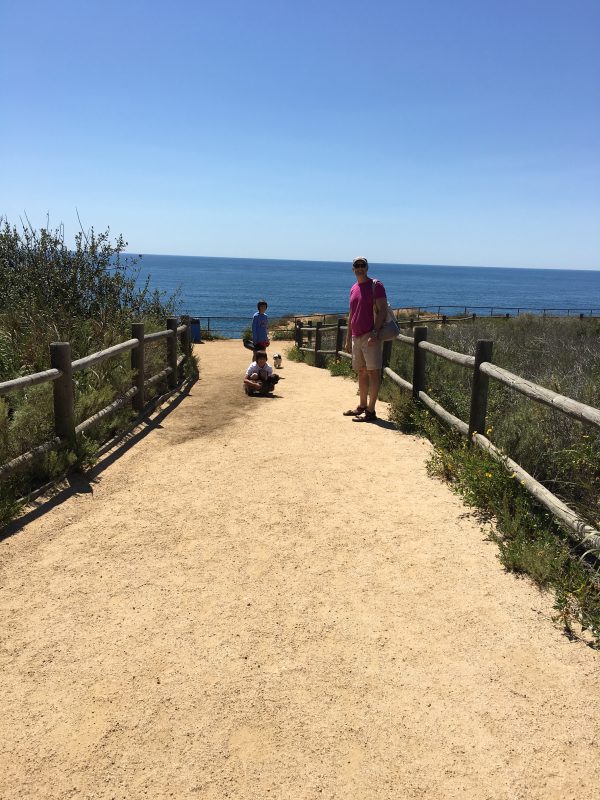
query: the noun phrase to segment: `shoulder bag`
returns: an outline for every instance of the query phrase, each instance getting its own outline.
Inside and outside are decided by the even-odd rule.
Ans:
[[[387,309],[387,313],[384,323],[378,333],[378,341],[390,341],[395,339],[400,334],[400,330],[391,308],[386,297]],[[374,293],[375,289],[375,285],[378,281],[376,279],[372,279],[373,302],[374,312],[374,317],[377,312]]]

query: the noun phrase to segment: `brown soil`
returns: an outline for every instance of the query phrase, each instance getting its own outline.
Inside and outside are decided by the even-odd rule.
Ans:
[[[275,398],[248,398],[241,391],[241,374],[249,359],[238,341],[198,345],[202,378],[170,414],[158,417],[146,436],[100,466],[89,483],[0,543],[0,588],[2,696],[0,707],[1,798],[205,798],[209,800],[424,798],[558,799],[599,797],[600,778],[599,653],[566,639],[552,620],[551,599],[501,569],[495,548],[448,486],[426,477],[427,442],[397,433],[387,424],[358,424],[340,414],[357,401],[353,383],[286,360]]]

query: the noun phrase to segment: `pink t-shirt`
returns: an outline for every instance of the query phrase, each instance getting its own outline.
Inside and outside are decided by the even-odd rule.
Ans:
[[[361,336],[372,331],[374,324],[373,305],[374,299],[386,298],[386,293],[383,284],[377,280],[373,291],[373,279],[367,279],[367,281],[361,284],[357,282],[353,285],[350,291],[351,332],[354,337]]]

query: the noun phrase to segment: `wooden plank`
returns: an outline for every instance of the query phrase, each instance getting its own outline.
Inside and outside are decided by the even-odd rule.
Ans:
[[[57,449],[65,445],[67,442],[59,437],[56,437],[51,440],[42,444],[19,456],[6,463],[0,467],[0,479],[19,470],[27,466],[36,457],[52,450]]]
[[[420,342],[419,347],[424,350],[425,350],[454,363],[467,367],[473,367],[475,363],[475,357],[456,352],[438,345],[428,342]]]
[[[63,374],[57,369],[51,369],[40,372],[31,374],[0,383],[0,397],[14,391],[25,389],[43,383],[56,380]]]
[[[145,386],[150,386],[156,383],[160,382],[160,380],[167,378],[170,373],[171,373],[172,369],[171,367],[168,367],[163,370],[145,381]]]
[[[600,532],[587,523],[583,519],[515,462],[496,448],[485,436],[475,432],[473,439],[479,447],[489,453],[492,458],[503,465],[533,496],[539,502],[553,514],[576,538],[580,542],[591,549],[600,550]]]
[[[557,409],[577,420],[595,425],[600,428],[600,410],[593,407],[559,394],[518,376],[502,368],[490,363],[483,363],[480,367],[481,371],[518,392],[552,408]]]
[[[434,413],[446,423],[457,430],[464,435],[468,435],[468,425],[445,409],[428,395],[423,391],[419,391],[418,396],[421,401]]]
[[[389,376],[392,380],[402,388],[406,389],[412,393],[412,384],[401,377],[390,368],[386,366],[383,371],[385,375]]]
[[[155,340],[169,336],[173,336],[173,331],[169,329],[164,330],[155,332],[150,334],[146,334],[144,338],[146,342]]]
[[[140,343],[136,337],[126,341],[76,360],[72,362],[72,371],[76,372],[92,366],[122,352],[128,351],[138,347]]]
[[[408,345],[412,346],[414,345],[414,341],[413,337],[410,337],[403,334],[400,334],[395,338],[402,343],[408,344]]]
[[[77,434],[82,433],[105,417],[114,412],[127,405],[138,391],[137,387],[132,387],[120,398],[119,398],[83,422],[76,426],[75,430]]]

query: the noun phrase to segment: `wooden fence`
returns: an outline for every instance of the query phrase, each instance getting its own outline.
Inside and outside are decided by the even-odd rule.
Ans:
[[[476,445],[505,467],[539,503],[547,509],[581,542],[600,552],[600,532],[588,524],[563,502],[515,462],[497,448],[485,435],[489,379],[495,380],[532,399],[583,423],[600,428],[600,410],[559,394],[518,376],[492,363],[493,342],[489,340],[478,340],[474,357],[427,342],[428,327],[417,326],[412,337],[401,333],[396,339],[400,344],[411,348],[413,353],[412,382],[405,380],[388,367],[393,342],[384,343],[383,354],[384,372],[396,385],[411,393],[414,400],[420,402],[445,423],[465,436],[469,446]],[[473,371],[473,376],[469,419],[466,423],[449,412],[426,393],[426,358],[428,353]],[[296,325],[296,344],[302,351],[314,353],[315,357],[328,356],[351,358],[343,349],[347,328],[345,320],[339,319],[337,325],[325,326],[318,322],[313,326]],[[335,330],[335,348],[322,348],[324,332]],[[306,336],[311,347],[302,346]]]
[[[477,319],[483,317],[488,318],[509,319],[514,316],[531,314],[544,317],[563,318],[595,319],[600,317],[600,308],[555,308],[525,307],[442,305],[428,305],[426,306],[409,306],[394,311],[396,317],[402,316],[409,317],[413,320],[420,320],[427,321],[435,319],[443,323]],[[313,324],[320,320],[325,326],[329,322],[343,316],[347,312],[314,313],[294,316],[294,324],[305,324],[304,320],[311,319]]]
[[[164,330],[145,335],[144,323],[133,323],[132,328],[132,338],[116,345],[73,361],[71,357],[71,346],[69,342],[55,342],[50,344],[51,369],[0,383],[0,396],[47,382],[53,382],[54,428],[55,437],[0,466],[1,479],[29,465],[36,457],[52,450],[68,446],[74,448],[77,435],[86,431],[101,420],[130,403],[135,411],[142,413],[146,406],[146,389],[165,380],[169,389],[174,390],[182,382],[184,361],[191,357],[190,317],[183,317],[180,326],[176,317],[169,317]],[[76,426],[74,414],[74,387],[73,374],[119,354],[131,351],[131,366],[133,373],[133,386],[115,401]],[[158,341],[165,341],[166,367],[146,380],[144,373],[146,344]],[[178,337],[181,342],[182,353],[178,358]]]

